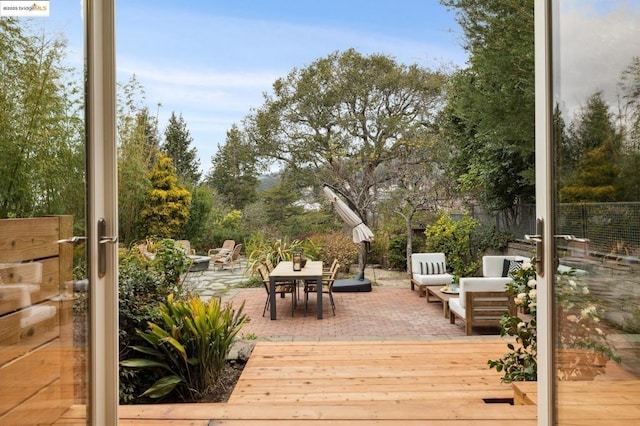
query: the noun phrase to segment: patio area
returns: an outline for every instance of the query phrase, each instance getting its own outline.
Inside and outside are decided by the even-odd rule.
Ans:
[[[412,340],[431,340],[454,339],[465,336],[464,325],[460,323],[453,325],[444,317],[441,302],[427,303],[426,297],[418,297],[418,292],[409,290],[409,279],[404,272],[386,270],[371,266],[365,270],[365,276],[373,282],[372,292],[334,292],[337,315],[333,316],[326,294],[323,305],[323,320],[318,320],[315,315],[316,305],[315,295],[310,295],[308,310],[305,316],[304,295],[300,294],[297,306],[292,316],[290,295],[284,298],[277,297],[277,321],[269,320],[269,310],[262,316],[267,294],[264,288],[232,288],[236,284],[249,279],[243,274],[244,268],[227,269],[220,271],[190,274],[189,281],[203,297],[220,296],[224,302],[229,302],[238,307],[245,302],[245,312],[251,320],[242,328],[241,335],[255,335],[259,341],[279,341]],[[499,330],[495,328],[474,330],[474,338],[498,338]]]

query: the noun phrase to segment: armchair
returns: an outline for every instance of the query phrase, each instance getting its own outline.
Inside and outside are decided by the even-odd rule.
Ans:
[[[212,258],[212,261],[215,256],[218,256],[226,254],[232,252],[236,244],[235,245],[235,240],[228,239],[223,242],[222,247],[210,249],[207,254]]]
[[[452,275],[446,272],[446,261],[444,253],[415,253],[411,255],[411,261],[410,282],[412,292],[416,286],[418,290],[419,297],[424,297],[426,294],[425,286],[436,285],[447,285],[451,283],[453,279]]]

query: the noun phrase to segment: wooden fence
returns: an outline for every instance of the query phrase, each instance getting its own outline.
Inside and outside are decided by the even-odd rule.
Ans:
[[[72,237],[73,221],[72,216],[50,216],[52,217],[0,220],[0,424],[12,425],[25,424],[52,424],[67,409],[73,404],[74,349],[73,344],[73,297],[65,297],[60,293],[61,284],[72,281],[73,249],[72,244],[59,244],[58,240]]]

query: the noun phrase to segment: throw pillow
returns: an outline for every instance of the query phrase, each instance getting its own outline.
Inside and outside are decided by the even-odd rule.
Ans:
[[[523,262],[522,260],[513,260],[505,259],[503,262],[503,268],[502,277],[510,277],[512,272],[516,271],[520,269],[521,269]]]
[[[423,275],[444,274],[446,270],[444,262],[420,262],[420,269],[421,269],[420,273]]]

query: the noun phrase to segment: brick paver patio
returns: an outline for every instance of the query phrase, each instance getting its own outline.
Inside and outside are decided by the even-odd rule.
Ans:
[[[374,287],[371,292],[351,293],[334,293],[337,315],[333,316],[327,295],[323,300],[323,320],[317,320],[315,312],[315,295],[311,295],[308,312],[305,317],[304,303],[302,294],[292,318],[290,294],[284,298],[276,297],[277,305],[277,320],[270,320],[268,308],[264,318],[262,314],[267,295],[265,289],[248,289],[240,290],[228,299],[237,307],[244,301],[246,312],[251,320],[243,328],[241,334],[254,334],[261,340],[421,340],[459,338],[464,336],[464,326],[460,324],[452,325],[443,315],[441,303],[427,303],[425,298],[418,297],[417,292],[412,292],[407,282],[407,288]],[[495,329],[490,331],[494,336],[499,332]]]

